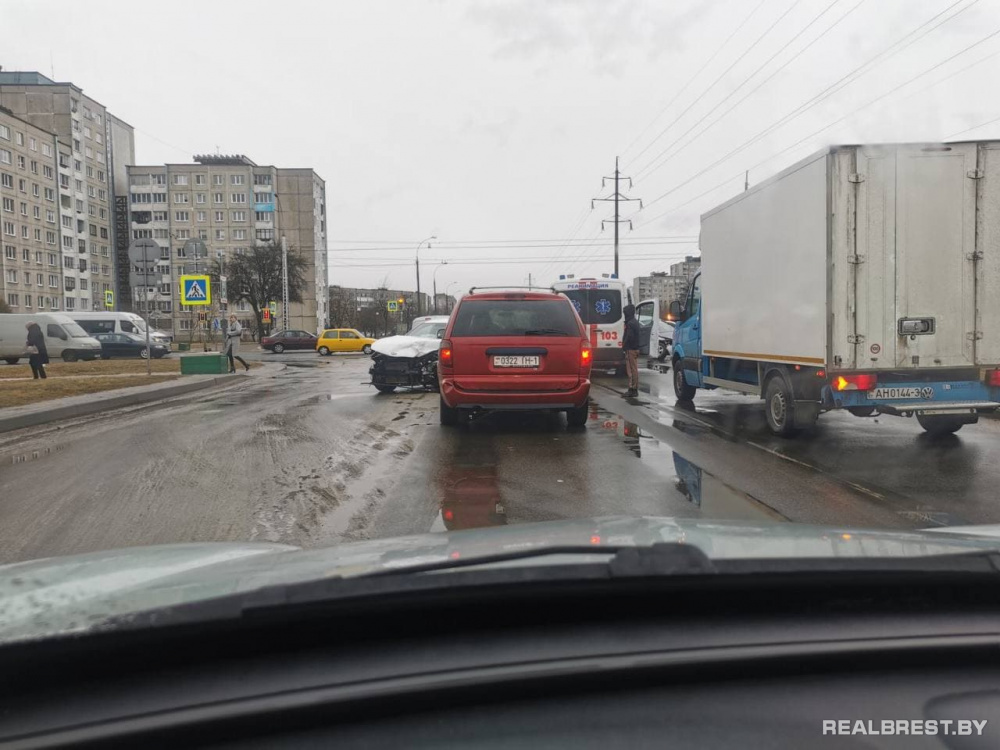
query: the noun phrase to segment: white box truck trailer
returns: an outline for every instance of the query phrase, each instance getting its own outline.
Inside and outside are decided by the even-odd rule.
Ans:
[[[727,388],[762,397],[770,430],[785,436],[812,425],[821,412],[842,408],[862,417],[881,413],[916,418],[928,433],[950,433],[1000,407],[1000,142],[837,146],[817,153],[701,216],[702,267],[683,305],[674,305],[677,317],[672,356],[676,396],[691,399],[697,388]]]

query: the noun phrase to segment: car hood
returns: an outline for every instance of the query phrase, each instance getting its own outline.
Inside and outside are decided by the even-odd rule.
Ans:
[[[286,545],[262,543],[214,543],[150,546],[39,560],[0,566],[0,642],[48,637],[100,628],[108,621],[149,610],[320,578],[350,577],[444,560],[568,545],[641,545],[676,541],[696,546],[712,559],[830,557],[908,557],[1000,550],[1000,526],[967,527],[953,533],[945,530],[900,532],[821,527],[784,523],[757,524],[666,518],[612,517],[508,526],[376,540],[308,550]]]
[[[373,351],[386,356],[406,358],[421,357],[438,350],[440,346],[440,339],[434,338],[413,337],[401,335],[379,339],[372,344]]]

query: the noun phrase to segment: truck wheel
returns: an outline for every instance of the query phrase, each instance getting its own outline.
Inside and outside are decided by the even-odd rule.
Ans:
[[[62,358],[64,362],[75,362],[77,359],[77,353],[71,350],[63,351]]]
[[[679,360],[675,359],[672,364],[673,374],[673,385],[676,398],[680,401],[689,401],[693,400],[697,390],[694,386],[688,385],[684,377],[683,369],[680,365]]]
[[[381,393],[386,393],[386,394],[394,392],[396,387],[391,385],[375,385],[376,389]]]
[[[457,409],[447,406],[442,396],[440,399],[439,415],[441,426],[454,426],[458,424],[458,413]]]
[[[10,365],[15,365],[19,362],[19,358],[15,357],[8,357],[4,360]]]
[[[794,406],[793,395],[784,378],[777,374],[767,382],[764,399],[766,417],[769,428],[774,434],[785,437],[795,434],[796,430],[794,426]]]
[[[917,414],[917,420],[921,427],[931,436],[941,436],[955,433],[967,422],[965,418],[952,415],[923,415]]]
[[[582,406],[567,410],[566,414],[567,418],[567,425],[572,428],[578,428],[586,425],[589,415],[589,404],[585,402]]]

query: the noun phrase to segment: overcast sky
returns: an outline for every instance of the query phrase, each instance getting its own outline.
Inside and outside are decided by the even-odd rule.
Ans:
[[[635,183],[625,193],[645,200],[623,208],[635,231],[623,230],[621,276],[630,280],[697,250],[698,214],[741,191],[746,168],[753,183],[830,143],[1000,137],[1000,0],[523,0],[464,2],[453,0],[224,2],[217,0],[147,2],[0,0],[0,62],[6,70],[34,70],[73,82],[135,127],[138,163],[186,162],[197,152],[244,153],[260,164],[314,168],[327,182],[331,284],[413,288],[413,248],[428,235],[440,238],[421,251],[423,288],[429,292],[434,262],[451,261],[437,272],[438,288],[472,285],[550,281],[559,273],[594,274],[612,271],[611,228],[599,231],[612,206],[589,199],[611,193],[600,177],[613,174],[616,154]]]

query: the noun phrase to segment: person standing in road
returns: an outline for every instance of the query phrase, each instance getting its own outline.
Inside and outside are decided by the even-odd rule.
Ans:
[[[224,350],[224,354],[228,357],[229,363],[229,373],[236,373],[234,360],[238,360],[244,367],[247,372],[250,368],[246,361],[236,354],[239,350],[240,341],[242,333],[242,327],[239,323],[235,314],[231,314],[229,318],[229,322],[226,334],[226,340]]]
[[[623,308],[625,327],[622,345],[624,353],[626,370],[628,377],[628,386],[627,397],[634,397],[638,396],[639,377],[638,372],[638,356],[640,344],[640,326],[635,317],[635,306],[630,304]]]
[[[45,364],[49,363],[48,355],[43,333],[39,325],[35,321],[30,321],[26,324],[27,334],[26,345],[29,356],[29,362],[33,375],[33,379],[46,379],[47,375],[44,368]]]

